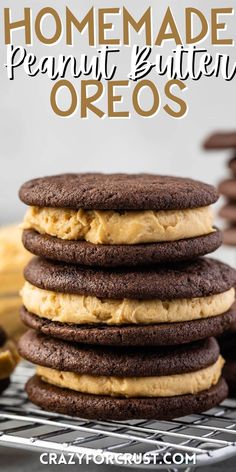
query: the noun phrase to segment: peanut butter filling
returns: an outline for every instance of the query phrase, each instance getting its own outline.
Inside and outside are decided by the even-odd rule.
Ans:
[[[224,362],[223,358],[219,356],[218,360],[212,365],[206,368],[193,372],[188,373],[156,377],[129,377],[125,378],[112,376],[109,377],[103,376],[81,375],[70,372],[66,372],[40,366],[37,366],[37,373],[45,382],[59,387],[66,388],[79,392],[97,395],[102,395],[128,397],[169,397],[188,394],[195,394],[208,389],[217,384],[220,378]]]
[[[65,240],[84,240],[96,244],[129,244],[150,243],[166,241],[175,241],[208,234],[214,232],[213,223],[213,217],[210,206],[181,210],[157,211],[94,211],[86,211],[81,209],[77,211],[65,209],[30,207],[27,212],[22,227],[25,229],[34,229],[42,234],[47,234]]]
[[[92,323],[96,324],[103,323],[110,325],[135,324],[152,324],[159,323],[188,321],[206,318],[223,314],[232,306],[235,298],[235,292],[234,287],[222,293],[200,298],[168,300],[164,301],[157,299],[144,300],[126,299],[102,299],[92,296],[87,296],[59,293],[41,289],[26,282],[21,292],[23,303],[27,310],[43,318],[64,323],[83,324]]]

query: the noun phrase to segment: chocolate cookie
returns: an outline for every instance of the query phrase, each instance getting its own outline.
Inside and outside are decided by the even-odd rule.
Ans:
[[[217,150],[218,149],[236,148],[236,132],[218,132],[209,136],[204,143],[204,148],[209,150],[213,149]]]
[[[214,251],[222,244],[222,233],[218,230],[207,235],[170,242],[151,243],[134,245],[117,245],[95,244],[84,241],[65,240],[50,236],[40,234],[34,230],[24,230],[23,235],[23,243],[26,249],[35,255],[53,260],[62,261],[68,263],[75,263],[87,266],[116,267],[117,266],[133,266],[158,264],[166,262],[177,262],[185,260],[191,260]]]
[[[206,258],[202,258],[190,263],[187,262],[180,264],[174,268],[157,266],[153,268],[121,269],[112,270],[104,269],[102,270],[70,265],[65,263],[51,262],[37,258],[33,258],[27,266],[24,272],[25,277],[27,281],[39,288],[57,292],[89,295],[104,298],[122,299],[122,298],[145,299],[156,298],[163,300],[199,297],[203,297],[224,292],[236,284],[236,271],[227,265],[214,259]]]
[[[205,368],[213,364],[217,361],[219,354],[219,347],[217,342],[214,338],[210,338],[191,344],[175,347],[143,348],[141,352],[139,348],[118,348],[114,349],[110,347],[83,346],[51,338],[31,330],[24,334],[19,342],[19,352],[22,357],[35,364],[59,370],[73,372],[81,375],[85,374],[99,376],[138,377],[171,375],[192,372]]]
[[[98,325],[100,326],[66,324],[47,320],[30,313],[23,307],[21,309],[21,319],[25,325],[38,331],[46,335],[65,340],[85,344],[120,346],[153,346],[178,345],[191,342],[211,336],[220,336],[224,331],[229,329],[233,321],[236,321],[236,311],[230,310],[225,314],[205,319],[184,322],[172,323],[167,323],[152,325],[128,325],[118,326]]]
[[[37,405],[48,411],[52,411],[72,416],[102,420],[111,420],[146,419],[168,420],[190,414],[198,413],[213,408],[227,397],[228,389],[225,381],[221,378],[217,385],[209,389],[195,395],[190,394],[172,397],[152,398],[119,398],[79,393],[68,389],[64,389],[50,385],[44,382],[36,375],[29,380],[26,385],[26,390],[30,400]]]
[[[106,174],[92,173],[90,174],[66,174],[35,179],[25,183],[21,188],[19,194],[22,201],[28,205],[32,206],[66,208],[74,209],[121,210],[164,210],[193,208],[210,205],[216,201],[218,197],[217,192],[213,186],[189,179],[177,177],[142,174]]]
[[[11,379],[8,378],[0,380],[0,394],[5,390],[7,389],[10,384],[10,380]]]

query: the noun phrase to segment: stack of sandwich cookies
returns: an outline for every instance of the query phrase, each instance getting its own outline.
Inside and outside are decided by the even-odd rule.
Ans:
[[[230,172],[230,176],[219,184],[219,193],[223,195],[226,199],[226,204],[220,209],[219,215],[227,222],[227,226],[224,231],[224,243],[228,245],[235,246],[236,244],[236,159],[235,155],[236,145],[236,132],[229,133],[216,133],[211,136],[206,140],[205,145],[206,150],[219,150],[228,149],[232,150],[233,156],[228,163],[228,167]]]
[[[10,380],[10,376],[14,370],[18,362],[19,358],[16,348],[13,342],[7,339],[7,336],[4,330],[0,327],[0,394],[9,386]]]
[[[22,320],[26,325],[50,336],[81,343],[111,345],[139,346],[150,345],[173,345],[191,342],[209,336],[216,336],[228,329],[236,317],[235,312],[231,308],[235,298],[235,271],[225,264],[210,258],[201,258],[192,262],[183,262],[174,268],[158,266],[147,268],[126,268],[108,269],[90,268],[33,258],[25,269],[25,277],[26,281],[21,293],[24,306],[21,311]]]
[[[214,226],[210,207],[218,198],[213,187],[188,179],[143,175],[72,174],[33,180],[23,185],[20,191],[20,198],[30,206],[25,218],[23,240],[26,248],[36,255],[25,269],[25,284],[22,290],[23,306],[21,312],[22,319],[27,326],[33,329],[20,340],[20,354],[37,365],[37,373],[26,385],[30,400],[46,409],[91,418],[111,419],[148,418],[167,419],[212,408],[227,396],[227,387],[221,376],[223,364],[216,341],[210,338],[227,330],[236,317],[232,307],[235,296],[234,287],[236,280],[235,271],[228,266],[213,259],[199,257],[215,250],[221,243],[221,234]]]
[[[118,174],[114,175],[94,174],[69,174],[38,179],[25,183],[20,190],[20,197],[25,204],[30,205],[23,224],[24,231],[23,240],[25,247],[34,254],[49,259],[91,266],[105,266],[109,267],[122,266],[147,265],[192,259],[214,251],[221,245],[221,234],[213,225],[213,218],[210,206],[217,200],[217,194],[214,188],[206,184],[188,179],[163,176]]]
[[[221,375],[223,360],[219,353],[219,346],[214,338],[209,338],[199,342],[174,348],[150,349],[128,348],[89,347],[79,346],[30,331],[22,337],[19,346],[20,355],[37,365],[37,373],[28,383],[26,389],[31,400],[38,405],[46,409],[66,414],[90,418],[119,420],[137,418],[150,418],[169,419],[200,411],[205,411],[220,402],[227,394],[227,386]]]

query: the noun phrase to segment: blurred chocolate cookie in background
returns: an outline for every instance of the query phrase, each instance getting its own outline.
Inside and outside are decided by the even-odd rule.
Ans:
[[[225,197],[225,205],[220,209],[219,216],[225,220],[224,236],[223,240],[224,244],[231,246],[236,246],[236,131],[233,132],[216,132],[209,136],[205,141],[203,145],[206,150],[231,150],[231,155],[228,164],[228,169],[229,173],[224,180],[220,182],[218,187],[219,193]]]

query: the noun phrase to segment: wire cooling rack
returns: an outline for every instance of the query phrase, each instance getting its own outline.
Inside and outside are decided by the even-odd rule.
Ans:
[[[199,466],[221,461],[236,454],[236,401],[228,399],[219,406],[205,413],[180,418],[173,421],[159,421],[151,420],[115,422],[93,421],[45,412],[28,402],[23,387],[25,382],[33,372],[33,368],[29,365],[22,362],[16,370],[13,376],[11,385],[0,398],[0,445],[32,450],[41,452],[54,452],[68,456],[77,454],[89,458],[90,462],[100,463],[104,461],[114,465],[131,466],[135,468],[156,469],[165,467],[173,471],[181,467],[195,464]],[[147,466],[147,457],[149,461]]]

